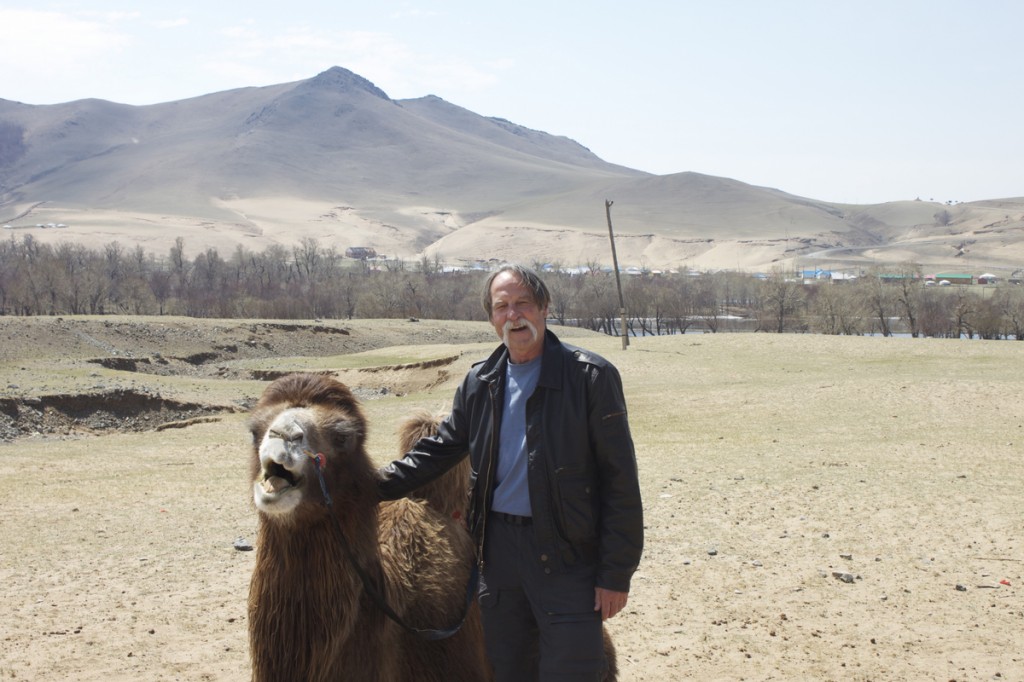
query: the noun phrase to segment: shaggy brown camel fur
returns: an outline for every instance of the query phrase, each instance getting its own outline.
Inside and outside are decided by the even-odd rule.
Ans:
[[[254,501],[259,517],[256,561],[249,593],[249,633],[254,682],[343,680],[373,682],[479,682],[492,676],[485,656],[478,607],[473,599],[463,627],[449,639],[429,642],[399,627],[374,603],[346,555],[343,542],[391,608],[412,627],[444,629],[456,624],[463,612],[474,553],[471,538],[451,513],[465,503],[466,469],[458,469],[445,476],[462,476],[461,482],[447,487],[460,499],[428,499],[429,491],[416,498],[378,504],[376,469],[365,450],[366,421],[352,391],[335,380],[320,375],[288,375],[269,385],[252,412],[250,423],[253,440],[252,475]],[[321,468],[331,507],[321,490],[316,457],[322,457]]]
[[[469,499],[469,490],[471,470],[468,457],[463,460],[447,474],[415,490],[410,496],[412,498],[429,500],[432,506],[445,515],[455,519],[464,521]],[[426,410],[415,410],[400,424],[398,432],[400,454],[408,452],[420,438],[436,435],[443,414],[433,414]]]

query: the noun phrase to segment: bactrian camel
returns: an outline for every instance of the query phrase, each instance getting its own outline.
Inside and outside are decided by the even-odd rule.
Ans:
[[[473,599],[461,629],[450,638],[432,642],[408,631],[389,618],[370,595],[346,554],[351,554],[389,607],[411,628],[443,630],[457,624],[464,612],[474,553],[471,538],[454,512],[464,506],[468,464],[446,474],[463,482],[445,486],[442,482],[422,494],[447,493],[459,499],[412,499],[377,503],[375,467],[365,449],[367,424],[356,398],[345,385],[321,375],[282,376],[267,387],[251,414],[253,496],[259,519],[256,559],[248,597],[250,648],[253,681],[479,682],[492,676],[485,656],[478,607]],[[331,505],[327,505],[317,471],[319,466]]]

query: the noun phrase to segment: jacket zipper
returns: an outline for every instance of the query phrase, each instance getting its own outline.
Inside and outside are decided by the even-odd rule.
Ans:
[[[489,454],[485,473],[483,501],[481,512],[481,529],[478,556],[479,570],[482,576],[485,564],[484,555],[484,547],[487,529],[487,520],[490,502],[490,488],[492,484],[493,467],[497,458],[496,447],[497,434],[499,430],[497,421],[498,417],[493,385],[488,384],[488,392],[492,414],[491,419],[491,438]]]

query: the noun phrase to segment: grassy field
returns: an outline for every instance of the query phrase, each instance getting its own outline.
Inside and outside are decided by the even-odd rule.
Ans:
[[[646,550],[626,611],[608,624],[618,644],[624,680],[959,680],[1024,679],[1024,472],[1020,455],[1024,439],[1024,343],[744,334],[638,338],[623,352],[618,339],[584,334],[574,341],[609,357],[623,374],[645,500]],[[254,539],[255,517],[249,497],[244,413],[184,429],[65,438],[35,437],[0,445],[3,549],[0,562],[6,613],[0,624],[0,680],[239,680],[247,677],[245,604],[253,553],[234,550],[235,538]],[[364,405],[371,422],[370,451],[382,462],[396,454],[394,425],[415,406],[444,411],[461,376],[494,343],[414,344],[404,341],[360,354],[260,362],[260,369],[336,369],[343,380],[367,389],[392,387]],[[232,387],[245,396],[258,395],[262,382],[233,379]]]

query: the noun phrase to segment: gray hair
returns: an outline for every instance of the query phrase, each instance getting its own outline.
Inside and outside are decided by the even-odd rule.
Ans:
[[[491,288],[494,280],[503,273],[512,273],[525,286],[531,291],[534,302],[542,311],[549,306],[551,299],[550,293],[546,285],[537,273],[529,267],[517,264],[504,264],[487,278],[482,291],[482,301],[484,309],[489,320],[492,314]]]

